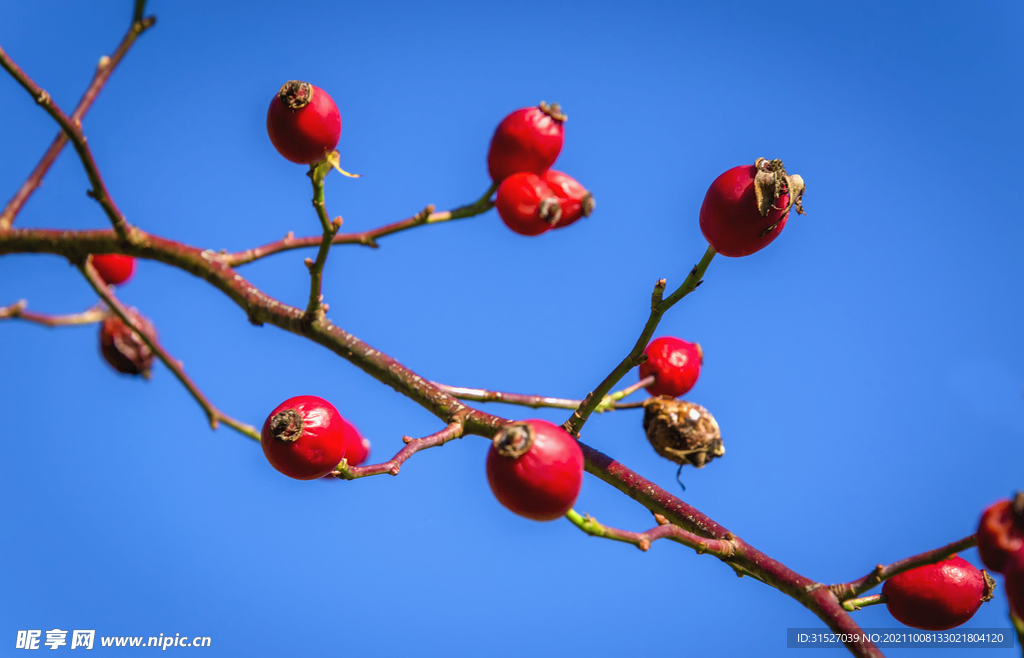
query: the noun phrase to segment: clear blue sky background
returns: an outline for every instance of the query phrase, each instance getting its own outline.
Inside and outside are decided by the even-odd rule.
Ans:
[[[137,43],[86,119],[86,131],[113,195],[131,222],[198,247],[235,250],[318,229],[303,168],[279,158],[265,135],[265,109],[284,80],[305,79],[330,91],[343,113],[342,162],[364,179],[328,179],[328,209],[356,231],[407,217],[430,202],[446,209],[473,200],[489,186],[484,158],[493,127],[510,111],[543,100],[561,102],[570,117],[558,167],[593,189],[599,205],[592,219],[533,239],[513,235],[494,214],[387,238],[380,249],[336,248],[328,262],[324,288],[334,321],[429,378],[452,384],[581,397],[625,354],[645,321],[652,284],[663,276],[676,285],[705,250],[696,216],[708,183],[729,167],[777,156],[807,180],[806,217],[795,217],[771,247],[747,259],[715,259],[700,290],[671,311],[658,332],[701,342],[707,355],[702,377],[688,397],[714,411],[729,453],[705,469],[685,472],[686,501],[809,578],[834,583],[971,533],[984,506],[1023,485],[1024,386],[1021,155],[1024,150],[1024,10],[1019,3],[685,3],[243,3],[154,1],[158,24]],[[5,457],[0,464],[0,654],[12,650],[16,629],[95,628],[99,635],[210,635],[209,655],[592,655],[784,655],[786,627],[823,625],[788,597],[676,544],[657,543],[649,552],[585,536],[564,520],[540,525],[514,516],[492,499],[483,470],[487,442],[474,436],[413,458],[400,475],[353,482],[296,482],[274,472],[254,443],[227,429],[210,432],[199,409],[162,365],[149,383],[117,375],[99,358],[96,327],[54,330],[11,321],[0,325],[0,408]],[[256,425],[284,398],[306,393],[327,397],[371,439],[378,462],[400,449],[402,434],[424,435],[440,428],[434,417],[322,348],[272,327],[254,328],[236,306],[200,280],[158,263],[144,262],[121,296],[154,320],[167,347],[223,410]],[[4,2],[0,4],[1,46],[69,111],[128,23],[131,2]],[[65,260],[47,256],[0,257],[0,305],[26,297],[37,312],[69,313],[91,306],[95,296]],[[0,78],[0,197],[12,195],[56,133],[54,124],[11,79]],[[24,227],[105,227],[77,160],[65,152],[16,223]],[[583,439],[672,491],[676,467],[656,456],[643,437],[639,411],[594,417]],[[280,300],[301,305],[309,289],[300,251],[245,266],[243,274]],[[641,531],[653,523],[645,509],[588,475],[576,508],[612,525]],[[1007,604],[1000,593],[967,626],[1007,628]],[[564,420],[566,413],[492,406],[500,415]],[[897,626],[882,606],[855,615],[864,626]]]

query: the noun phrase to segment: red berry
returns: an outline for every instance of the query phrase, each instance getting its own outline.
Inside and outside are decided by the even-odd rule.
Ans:
[[[965,624],[977,611],[983,602],[991,599],[994,582],[988,575],[961,558],[953,556],[943,561],[916,568],[897,575],[885,582],[882,593],[887,597],[886,605],[894,618],[906,625],[918,629],[936,631],[946,630]]]
[[[562,210],[558,199],[542,178],[533,173],[519,172],[510,176],[503,181],[498,189],[495,205],[501,218],[508,227],[518,234],[532,236],[541,234],[557,225],[562,217]]]
[[[1019,551],[1024,545],[1024,491],[1017,494],[1013,501],[1003,500],[994,503],[984,511],[976,535],[978,551],[982,562],[990,569],[996,572],[1002,572],[1010,555]]]
[[[761,158],[754,165],[740,166],[727,171],[714,180],[706,194],[699,215],[700,226],[703,234],[715,251],[725,256],[736,257],[749,255],[765,247],[779,235],[785,226],[791,208],[795,206],[798,213],[803,214],[801,200],[804,190],[804,183],[801,177],[787,175],[781,161]]]
[[[581,217],[591,215],[596,205],[593,195],[572,177],[564,173],[549,169],[541,176],[557,198],[561,208],[561,218],[555,228],[562,228],[575,222]]]
[[[348,426],[345,458],[349,466],[357,466],[363,464],[369,456],[371,445],[368,439],[364,438],[353,425],[342,419],[343,423]]]
[[[573,506],[582,486],[584,459],[578,443],[563,428],[543,420],[528,420],[507,425],[495,437],[487,457],[486,470],[491,490],[502,505],[520,516],[539,521],[553,520],[562,516]]]
[[[335,408],[324,399],[314,396],[298,396],[287,400],[271,412],[264,424],[261,434],[261,441],[264,453],[271,465],[280,472],[295,479],[306,480],[321,478],[335,469],[346,455],[348,449],[356,450],[354,457],[364,460],[368,451],[368,444],[364,446],[362,438],[353,426],[343,419]]]
[[[699,376],[703,360],[703,353],[699,344],[672,337],[662,337],[651,341],[645,350],[648,360],[639,366],[640,380],[653,375],[656,381],[645,388],[651,395],[677,397],[691,390]]]
[[[290,161],[301,164],[311,164],[321,161],[337,147],[341,133],[341,119],[339,110],[327,92],[311,84],[294,80],[286,83],[271,102],[267,117],[267,129],[271,141],[280,154]]]
[[[509,176],[518,172],[529,172],[540,175],[554,164],[562,148],[564,140],[563,122],[567,119],[557,104],[549,105],[541,101],[540,106],[519,109],[504,118],[495,131],[488,154],[488,170],[493,181],[499,183]]]
[[[104,282],[109,285],[114,284],[120,284],[129,280],[133,275],[135,268],[135,259],[130,256],[118,254],[105,254],[101,255],[93,255],[92,260],[93,265]]]
[[[112,313],[101,323],[100,334],[100,342],[101,354],[108,363],[119,372],[131,375],[140,375],[148,379],[155,355],[139,334],[127,326],[118,316]],[[156,332],[151,322],[133,309],[129,309],[128,314],[138,328],[152,339],[156,340]]]
[[[1005,585],[1006,593],[1010,606],[1011,612],[1019,619],[1024,619],[1024,550],[1019,550],[1009,556],[1004,565]]]

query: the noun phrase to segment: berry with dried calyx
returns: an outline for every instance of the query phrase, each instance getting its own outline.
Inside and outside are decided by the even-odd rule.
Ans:
[[[128,315],[135,326],[135,331],[124,323],[119,316],[111,312],[103,321],[100,328],[100,347],[102,356],[117,372],[149,378],[155,355],[138,332],[142,332],[152,340],[156,341],[156,330],[150,321],[133,309],[128,309]]]
[[[576,440],[559,426],[543,420],[529,420],[508,424],[495,436],[486,461],[487,478],[492,491],[499,502],[514,513],[533,520],[542,521],[554,520],[566,514],[576,501],[582,485],[584,462],[583,454]]]
[[[133,275],[135,268],[135,259],[130,256],[117,254],[92,255],[92,264],[99,275],[107,285],[117,285],[127,282]]]
[[[487,160],[489,173],[493,181],[497,183],[518,172],[528,172],[540,175],[554,164],[562,148],[564,141],[563,123],[566,119],[558,104],[548,104],[541,102],[539,106],[519,109],[506,116],[496,129],[491,142]]]
[[[299,164],[312,164],[323,160],[337,147],[341,134],[342,124],[339,110],[331,97],[324,90],[305,82],[292,80],[284,84],[271,102],[267,117],[267,131],[273,145],[284,158]]]
[[[349,450],[353,451],[350,465],[355,465],[365,459],[368,449],[368,445],[353,426],[342,418],[334,406],[320,397],[307,395],[290,398],[273,410],[264,423],[261,434],[261,442],[265,456],[274,468],[285,475],[300,480],[310,480],[320,478],[330,473],[346,458]]]
[[[562,209],[557,197],[541,177],[533,173],[518,172],[505,179],[498,188],[495,205],[502,220],[510,229],[519,234],[529,236],[539,235],[558,225],[562,217]]]
[[[896,575],[885,582],[882,592],[889,612],[899,621],[908,626],[922,630],[937,631],[947,630],[961,625],[970,620],[984,602],[992,598],[995,582],[985,571],[980,571],[966,561],[954,555],[938,563],[922,566]]]
[[[677,397],[691,391],[699,376],[703,361],[703,353],[699,344],[672,337],[660,337],[650,342],[645,351],[648,358],[639,368],[639,375],[641,380],[651,376],[655,377],[654,383],[644,387],[651,395]]]
[[[980,558],[986,567],[996,572],[1002,572],[1009,557],[1024,548],[1024,492],[1018,492],[1012,500],[1001,500],[988,507],[982,515],[976,535],[976,540]]]
[[[582,217],[589,217],[596,205],[593,195],[572,177],[562,172],[549,169],[541,176],[557,198],[561,208],[561,217],[555,228],[562,228],[575,222]]]
[[[732,257],[746,256],[762,249],[778,237],[787,222],[790,210],[794,208],[800,214],[804,214],[801,201],[806,186],[800,176],[787,174],[781,160],[768,160],[760,157],[755,164],[736,167],[721,174],[709,187],[700,210],[699,221],[702,233],[717,253]]]
[[[682,466],[688,463],[700,469],[715,458],[723,456],[725,452],[718,424],[708,410],[699,405],[667,397],[657,397],[645,401],[643,425],[648,440],[658,454]]]

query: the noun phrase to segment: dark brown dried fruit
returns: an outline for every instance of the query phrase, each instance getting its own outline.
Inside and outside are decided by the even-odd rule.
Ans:
[[[132,330],[115,313],[110,313],[101,325],[100,336],[101,353],[107,362],[119,372],[132,375],[140,375],[148,379],[155,355],[139,334]],[[151,322],[133,309],[129,309],[129,316],[140,330],[152,339],[156,340],[156,332]]]
[[[718,424],[712,415],[703,406],[667,397],[656,397],[645,402],[645,413],[643,425],[649,441],[659,455],[681,465],[690,464],[700,469],[714,458],[723,456],[725,452]]]

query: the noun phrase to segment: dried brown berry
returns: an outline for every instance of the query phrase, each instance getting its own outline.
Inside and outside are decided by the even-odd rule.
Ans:
[[[132,375],[141,375],[148,378],[155,355],[139,334],[127,326],[117,315],[110,313],[101,325],[100,338],[101,353],[107,362],[119,372]],[[129,309],[129,316],[138,329],[154,340],[156,339],[156,331],[151,322],[133,309]]]
[[[702,406],[688,402],[667,397],[656,397],[645,402],[645,413],[643,425],[649,441],[659,455],[681,465],[690,464],[699,469],[715,458],[723,456],[725,452],[718,424],[712,415]]]

